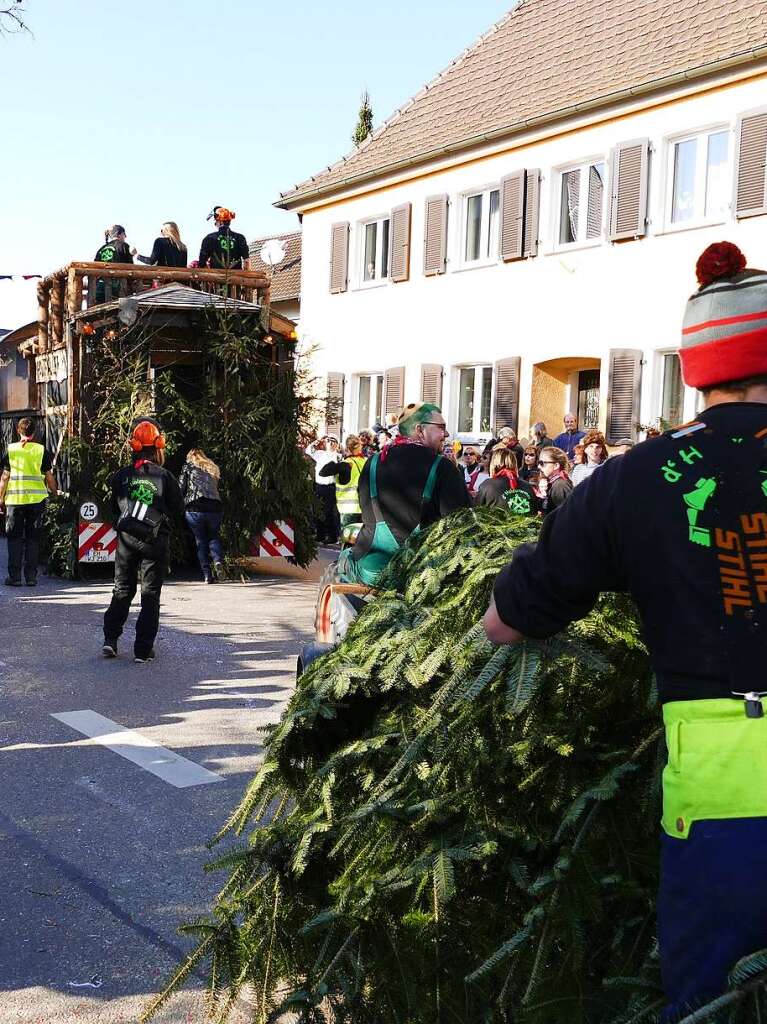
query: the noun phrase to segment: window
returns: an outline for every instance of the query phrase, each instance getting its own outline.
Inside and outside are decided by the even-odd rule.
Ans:
[[[383,374],[368,374],[359,376],[358,381],[357,406],[357,430],[364,430],[381,422],[382,408],[383,384],[384,378]]]
[[[386,217],[363,224],[363,257],[362,278],[363,282],[386,279],[389,275],[389,250],[390,218]]]
[[[603,160],[566,170],[561,173],[559,230],[558,239],[559,245],[567,245],[601,238],[603,225],[606,166]]]
[[[681,371],[680,359],[676,353],[664,353],[662,357],[662,375],[660,419],[670,426],[682,423],[684,419],[684,388]]]
[[[681,139],[672,143],[669,162],[670,222],[677,225],[688,225],[700,222],[725,219],[728,214],[730,193],[729,172],[729,134],[727,130],[718,129]]]
[[[499,237],[500,189],[489,189],[465,197],[465,235],[463,259],[465,263],[494,259],[498,256]]]
[[[490,431],[490,424],[493,370],[491,366],[461,367],[458,376],[458,400],[457,433],[476,434]]]

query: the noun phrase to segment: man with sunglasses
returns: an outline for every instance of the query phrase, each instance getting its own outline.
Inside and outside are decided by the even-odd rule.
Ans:
[[[441,454],[445,442],[449,436],[443,416],[438,406],[430,403],[412,403],[404,408],[397,421],[398,432],[393,442],[366,462],[359,481],[359,495],[363,525],[354,547],[342,552],[338,565],[339,576],[346,581],[374,585],[381,572],[410,535],[454,511],[470,504],[462,473],[455,465]]]

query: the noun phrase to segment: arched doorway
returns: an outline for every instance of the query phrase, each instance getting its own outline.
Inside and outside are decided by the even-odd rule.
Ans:
[[[530,426],[537,421],[544,421],[552,438],[561,431],[564,415],[568,412],[576,413],[580,429],[599,428],[603,418],[600,383],[601,371],[601,360],[597,357],[572,356],[543,361],[533,366],[530,413]]]

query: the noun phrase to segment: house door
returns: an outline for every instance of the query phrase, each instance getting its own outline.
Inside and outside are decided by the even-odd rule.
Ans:
[[[578,425],[581,430],[597,429],[599,421],[600,392],[599,388],[600,376],[599,369],[581,370],[578,375]]]

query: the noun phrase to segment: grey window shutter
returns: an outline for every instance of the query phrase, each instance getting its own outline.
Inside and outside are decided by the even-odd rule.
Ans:
[[[391,213],[391,244],[390,277],[393,282],[403,282],[409,280],[410,264],[411,210],[411,203],[406,203],[394,208]]]
[[[612,444],[623,438],[636,439],[639,416],[641,389],[642,350],[634,349],[610,349],[610,356],[607,413],[607,442]]]
[[[603,213],[604,207],[604,188],[602,179],[593,164],[589,169],[586,236],[587,239],[596,239],[602,236]]]
[[[523,244],[523,257],[533,257],[537,255],[538,248],[540,198],[540,169],[534,169],[525,171],[525,194]]]
[[[504,426],[510,426],[516,431],[518,427],[519,403],[519,392],[521,357],[515,356],[500,360],[495,363],[494,377],[495,391],[494,416],[494,429],[495,435]]]
[[[427,198],[425,206],[424,243],[424,276],[431,276],[446,273],[447,243],[448,196],[443,194]]]
[[[325,433],[336,435],[340,440],[343,426],[344,394],[345,376],[340,372],[329,372],[327,375]]]
[[[646,231],[648,196],[649,140],[645,138],[619,144],[612,152],[611,171],[609,237],[613,241],[643,237]]]
[[[404,394],[405,366],[387,369],[384,374],[384,397],[383,406],[385,415],[400,412],[404,405]]]
[[[736,143],[735,197],[735,216],[739,218],[767,214],[767,107],[760,110],[740,115],[737,122]]]
[[[500,209],[500,240],[499,251],[502,260],[509,261],[524,258],[525,187],[526,170],[520,170],[502,178],[500,185],[501,196]]]
[[[332,225],[331,232],[330,277],[330,289],[331,295],[347,291],[348,278],[349,222],[340,222]]]
[[[441,406],[442,396],[443,367],[439,364],[422,364],[421,371],[421,401],[430,403]]]

